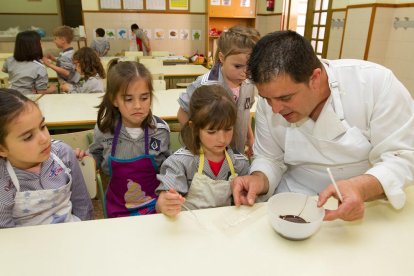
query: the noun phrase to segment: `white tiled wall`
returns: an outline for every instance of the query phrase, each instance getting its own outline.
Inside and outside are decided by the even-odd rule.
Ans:
[[[369,28],[370,19],[372,11],[372,8],[368,7],[366,8],[354,8],[348,9],[344,34],[341,58],[352,58],[363,59],[365,51],[367,40]]]
[[[344,22],[344,26],[340,27],[335,27],[331,25],[329,36],[328,48],[327,55],[327,59],[338,59],[340,56],[340,50],[342,41],[342,37],[344,29],[345,24]],[[338,12],[333,12],[332,17],[332,19],[338,20],[339,19],[343,21],[345,18],[345,11],[336,11]]]

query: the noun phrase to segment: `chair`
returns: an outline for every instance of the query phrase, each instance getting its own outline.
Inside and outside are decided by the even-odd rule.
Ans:
[[[85,156],[82,160],[78,161],[83,174],[87,188],[91,198],[96,198],[97,194],[101,201],[104,216],[106,219],[106,210],[104,202],[104,194],[102,185],[102,181],[99,173],[96,168],[95,160],[90,156]],[[51,135],[52,139],[62,141],[70,146],[74,149],[79,148],[86,151],[93,140],[93,129],[90,130],[83,131],[61,134]]]
[[[162,67],[163,65],[163,64],[162,60],[156,59],[141,59],[140,62],[142,64],[146,67],[148,68],[153,67]]]
[[[153,79],[153,87],[154,91],[165,90],[166,90],[166,81],[164,80],[157,79]]]
[[[151,55],[155,57],[158,56],[169,56],[170,54],[170,52],[168,51],[151,51]]]
[[[169,124],[170,130],[170,144],[169,149],[170,149],[172,153],[182,147],[182,143],[180,141],[180,135],[181,127],[180,123],[171,123]]]

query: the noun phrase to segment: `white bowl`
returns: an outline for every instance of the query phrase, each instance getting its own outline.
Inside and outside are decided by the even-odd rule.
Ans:
[[[319,208],[317,206],[317,201],[313,198],[303,194],[287,192],[288,193],[280,193],[271,197],[268,202],[268,215],[270,223],[275,230],[278,233],[285,238],[293,240],[300,240],[305,239],[313,235],[321,226],[325,212],[323,207]],[[279,216],[285,216],[290,215],[299,216],[304,219],[307,223],[292,222],[282,218]]]

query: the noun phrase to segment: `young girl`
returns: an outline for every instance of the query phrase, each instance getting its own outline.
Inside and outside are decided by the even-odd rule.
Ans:
[[[106,208],[108,217],[116,217],[154,213],[157,196],[155,190],[159,184],[156,175],[162,162],[169,156],[169,127],[164,121],[153,115],[150,108],[153,96],[152,78],[150,73],[143,65],[136,62],[120,62],[110,65],[107,82],[107,90],[99,107],[97,123],[94,134],[94,140],[89,149],[89,153],[95,158],[96,162],[105,174],[110,175],[110,180],[106,194]]]
[[[182,140],[186,147],[177,151],[163,163],[158,178],[161,183],[157,190],[160,194],[157,204],[157,211],[173,217],[178,214],[184,201],[187,208],[194,209],[227,206],[231,204],[231,192],[230,183],[235,176],[248,174],[249,168],[249,163],[245,156],[227,147],[232,141],[236,119],[236,107],[233,99],[221,85],[211,85],[198,87],[192,95],[190,103],[190,119],[184,126],[181,133]]]
[[[48,89],[48,76],[46,68],[41,62],[43,55],[40,39],[41,41],[40,35],[35,31],[25,31],[17,34],[15,43],[15,47],[13,57],[9,57],[5,62],[2,69],[5,72],[9,74],[10,88],[15,89],[24,94],[30,94],[37,93],[41,94],[52,93],[56,91],[56,86],[51,84]]]
[[[250,109],[253,105],[255,97],[255,87],[246,77],[247,62],[250,54],[260,35],[257,30],[247,27],[236,26],[231,28],[227,32],[223,32],[217,42],[217,50],[215,56],[215,63],[212,69],[207,73],[199,77],[187,88],[186,92],[181,94],[179,100],[180,108],[177,115],[179,121],[183,126],[188,120],[189,114],[189,102],[195,89],[200,86],[213,83],[217,83],[222,85],[234,99],[235,103],[236,101],[238,118],[235,127],[237,131],[232,146],[240,152],[245,154],[245,146],[247,145],[246,155],[250,156],[253,154],[252,149],[254,138],[253,132],[251,126]]]
[[[48,224],[93,219],[92,204],[77,160],[72,149],[67,145],[59,141],[51,143],[50,136],[44,118],[36,104],[17,91],[10,89],[0,89],[0,209],[0,228],[4,228],[31,225]]]
[[[80,82],[76,84],[64,83],[66,84],[61,85],[61,91],[71,93],[89,93],[104,92],[104,85],[103,80],[106,76],[105,71],[99,57],[98,56],[95,51],[88,47],[83,47],[74,53],[73,58],[73,62],[76,66],[76,70],[83,76],[85,82]]]

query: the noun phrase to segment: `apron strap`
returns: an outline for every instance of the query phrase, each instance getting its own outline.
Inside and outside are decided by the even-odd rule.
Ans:
[[[144,134],[145,148],[145,154],[147,155],[149,154],[149,150],[148,135],[148,126],[146,126],[144,130]]]
[[[332,71],[329,67],[329,64],[325,63],[328,61],[323,61],[322,64],[323,64],[328,77],[329,86],[330,88],[334,106],[335,110],[335,112],[338,116],[341,121],[344,120],[344,115],[342,103],[340,98],[339,83],[336,79],[336,78]]]
[[[12,166],[10,162],[7,160],[6,164],[7,170],[10,176],[13,183],[17,190],[17,192],[20,192],[20,185],[16,175]]]
[[[120,131],[122,126],[122,121],[123,120],[119,119],[116,126],[113,139],[111,150],[111,155],[114,156],[115,156],[116,148]]]
[[[233,164],[229,155],[227,152],[227,150],[225,150],[225,157],[228,163],[230,171],[232,176],[235,176],[235,170]],[[204,165],[204,153],[202,148],[200,148],[200,160],[198,170],[198,174],[202,174],[203,169]]]
[[[19,191],[20,193],[20,185],[16,174],[9,160],[7,160],[6,165],[7,170],[15,187],[18,193]],[[50,153],[52,157],[64,170],[66,174],[68,174],[70,181],[72,181],[72,177],[70,173],[71,171],[63,162],[62,160],[53,153],[52,152]]]

